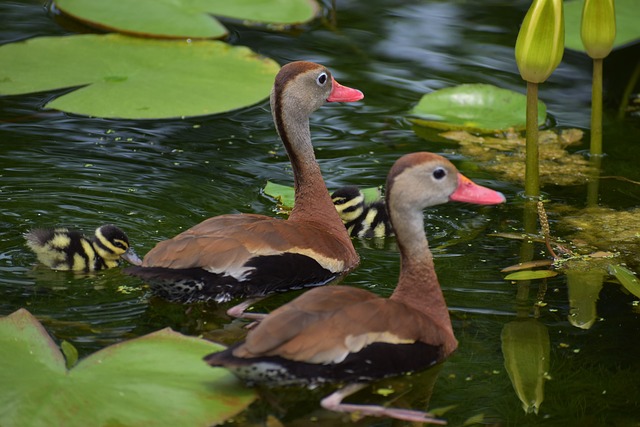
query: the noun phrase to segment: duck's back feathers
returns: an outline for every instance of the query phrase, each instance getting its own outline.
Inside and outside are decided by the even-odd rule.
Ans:
[[[58,270],[91,271],[99,270],[116,266],[120,258],[129,248],[129,242],[125,232],[113,225],[104,225],[97,228],[94,236],[90,239],[79,231],[66,228],[57,228],[49,229],[41,228],[32,230],[24,234],[27,245],[37,256],[39,261],[50,268]]]
[[[354,266],[357,261],[341,240],[312,222],[298,223],[253,214],[234,214],[210,218],[169,240],[161,242],[145,256],[141,266],[127,268],[125,272],[139,277],[151,283],[160,295],[173,301],[188,302],[214,300],[221,302],[236,298],[264,296],[276,292],[326,284]],[[353,264],[347,265],[344,260],[351,260]]]
[[[28,246],[37,256],[39,261],[43,264],[53,269],[60,270],[92,270],[95,253],[90,241],[79,231],[62,228],[49,229],[39,228],[27,232],[24,236]]]
[[[401,303],[381,298],[361,289],[341,286],[310,290],[292,302],[274,311],[249,334],[246,341],[224,352],[211,354],[206,360],[211,364],[230,367],[249,382],[260,381],[242,367],[259,364],[275,365],[260,374],[260,367],[253,370],[254,375],[274,376],[273,383],[302,384],[311,384],[329,381],[354,381],[369,380],[423,369],[440,361],[452,350],[444,345],[450,337],[439,336],[440,330],[433,320],[417,313],[407,316],[408,308]]]

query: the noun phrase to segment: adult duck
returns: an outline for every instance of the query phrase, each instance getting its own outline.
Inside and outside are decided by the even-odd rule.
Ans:
[[[260,298],[271,293],[325,284],[355,268],[360,260],[331,200],[313,151],[309,123],[309,116],[326,102],[353,102],[363,98],[361,91],[340,85],[325,67],[311,62],[300,61],[284,65],[276,76],[270,99],[270,104],[274,122],[292,165],[295,193],[295,207],[287,220],[253,214],[231,214],[210,218],[171,239],[158,243],[144,258],[141,265],[128,268],[126,272],[148,281],[157,293],[172,301],[189,302],[213,300],[223,302],[236,298]],[[229,312],[235,316],[240,315],[252,300]]]
[[[395,231],[401,259],[399,282],[388,300],[356,287],[335,286],[313,289],[273,311],[248,333],[246,340],[221,352],[210,354],[204,358],[210,365],[226,367],[250,384],[261,383],[269,386],[298,385],[313,386],[329,382],[340,382],[348,385],[322,400],[322,406],[331,410],[397,418],[411,421],[434,422],[428,413],[403,409],[342,403],[342,399],[360,389],[373,380],[423,370],[445,359],[456,349],[457,345],[445,300],[437,278],[423,223],[423,209],[450,201],[456,201],[480,204],[497,204],[506,201],[502,194],[476,184],[460,174],[449,161],[438,155],[423,152],[405,155],[396,162],[388,174],[386,199],[391,221]]]

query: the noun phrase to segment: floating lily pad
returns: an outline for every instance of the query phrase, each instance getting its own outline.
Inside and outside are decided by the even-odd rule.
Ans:
[[[268,181],[263,191],[264,194],[273,198],[277,201],[281,209],[289,210],[293,208],[294,204],[294,187],[278,184]],[[365,198],[366,203],[378,200],[381,198],[380,190],[376,187],[372,187],[361,190]]]
[[[243,20],[247,23],[254,22],[282,25],[293,25],[309,21],[318,14],[319,7],[315,0],[143,0],[112,0],[106,1],[84,0],[55,0],[56,7],[67,15],[94,27],[137,35],[160,37],[191,38],[220,38],[227,34],[226,28],[211,15]]]
[[[616,36],[613,48],[619,48],[631,43],[640,41],[640,13],[640,8],[637,0],[615,0],[616,30]],[[565,46],[569,49],[586,52],[581,39],[581,25],[583,1],[568,1],[564,3],[565,26]]]
[[[221,423],[245,408],[256,397],[252,391],[240,386],[234,376],[226,370],[211,368],[201,360],[204,355],[220,350],[220,346],[204,340],[185,336],[167,329],[108,347],[82,360],[72,369],[66,369],[63,355],[42,326],[28,311],[22,309],[0,320],[0,358],[2,365],[0,372],[0,425],[5,426],[118,426],[174,426],[179,425],[206,426]]]
[[[419,102],[410,113],[409,120],[418,125],[442,129],[462,129],[470,132],[491,133],[498,131],[513,129],[517,130],[526,128],[526,95],[487,84],[464,84],[459,86],[438,90],[424,95]],[[546,119],[546,105],[539,100],[538,107],[538,123],[543,124]]]
[[[12,95],[75,87],[78,88],[49,102],[46,107],[77,114],[109,118],[143,119],[206,115],[224,112],[255,104],[268,97],[279,66],[272,60],[261,57],[246,47],[234,47],[219,41],[202,41],[150,40],[115,34],[36,38],[22,42],[0,46],[0,95]]]
[[[554,271],[548,270],[533,270],[529,271],[520,271],[512,273],[508,275],[503,279],[508,280],[517,281],[524,280],[531,280],[554,277],[558,275],[558,273]]]

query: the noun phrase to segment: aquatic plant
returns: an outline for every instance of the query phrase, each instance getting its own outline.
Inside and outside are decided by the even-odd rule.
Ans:
[[[563,4],[562,0],[534,0],[525,17],[516,42],[515,53],[516,61],[520,74],[527,83],[527,101],[526,128],[527,142],[526,147],[525,196],[536,198],[540,196],[539,182],[538,159],[538,121],[538,84],[544,82],[558,66],[562,58],[564,49],[564,27]]]

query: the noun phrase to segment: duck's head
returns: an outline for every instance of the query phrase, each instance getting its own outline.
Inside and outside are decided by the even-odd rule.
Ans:
[[[345,186],[335,191],[331,196],[335,207],[338,212],[340,217],[345,224],[356,219],[361,216],[364,211],[365,199],[363,194],[356,186]]]
[[[387,203],[390,209],[397,212],[420,211],[428,207],[453,201],[490,205],[504,203],[506,199],[502,193],[490,189],[476,184],[460,173],[452,163],[443,157],[436,154],[424,152],[418,152],[405,155],[396,161],[388,176],[387,183]]]
[[[284,65],[276,76],[270,100],[274,116],[282,115],[283,110],[299,112],[303,116],[308,116],[326,102],[352,102],[360,100],[364,97],[361,91],[344,86],[338,83],[326,67],[312,62],[304,61],[296,61]]]
[[[108,224],[110,225],[103,225],[97,228],[93,239],[94,247],[99,256],[106,260],[110,260],[114,261],[118,259],[129,250],[130,246],[127,235],[121,229],[114,225]]]

